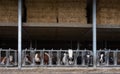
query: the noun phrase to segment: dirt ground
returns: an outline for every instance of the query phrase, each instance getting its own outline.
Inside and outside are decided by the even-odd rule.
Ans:
[[[120,68],[82,68],[74,67],[70,68],[66,67],[52,67],[54,68],[49,67],[45,67],[39,68],[41,67],[31,68],[22,68],[21,70],[16,68],[2,68],[1,66],[0,70],[0,74],[120,74]]]

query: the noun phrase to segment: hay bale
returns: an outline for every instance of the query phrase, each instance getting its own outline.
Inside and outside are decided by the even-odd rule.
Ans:
[[[120,5],[120,0],[108,0],[110,1],[104,0],[100,0],[98,1],[97,12],[97,24],[120,24],[119,20],[120,22],[120,10],[119,3]]]
[[[68,2],[70,3],[66,2],[68,3],[64,2],[65,3],[59,2],[58,7],[58,21],[61,23],[65,23],[65,22],[70,23],[74,22],[72,23],[78,22],[76,23],[86,24],[87,23],[86,14],[86,4],[83,2],[79,3],[81,2]]]
[[[56,4],[52,3],[52,1],[52,0],[51,1],[50,3],[49,1],[51,0],[45,0],[45,2],[41,0],[29,0],[31,1],[27,0],[26,0],[27,4],[26,3],[27,9],[27,22],[35,22],[50,23],[51,22],[52,23],[56,22],[56,9],[54,5]]]
[[[58,15],[59,17],[63,16],[67,17],[71,16],[74,17],[72,16],[77,17],[85,17],[86,15],[86,10],[82,9],[84,10],[79,10],[69,9],[67,10],[61,9],[58,10]]]
[[[47,23],[52,23],[50,22],[55,23],[56,23],[56,18],[54,17],[41,17],[43,16],[39,17],[31,17],[33,16],[27,18],[31,18],[27,20],[27,22],[32,23],[40,23],[38,22]]]
[[[87,19],[82,17],[83,18],[77,17],[60,17],[59,20],[60,23],[78,23],[83,24],[87,24],[87,20],[86,22]]]
[[[17,22],[18,20],[18,1],[16,0],[1,0],[0,3],[0,15],[1,19],[0,17],[0,22]]]
[[[76,2],[83,3],[87,3],[87,0],[57,0],[57,2],[63,2],[61,3],[68,2],[68,3],[71,2]]]
[[[26,3],[34,3],[32,4],[41,3],[45,3],[56,2],[56,0],[26,0]]]
[[[55,18],[58,18],[58,21],[61,22],[81,22],[82,24],[83,20],[85,23],[87,22],[86,17],[86,5],[85,0],[64,0],[66,1],[60,0],[26,0],[27,4],[26,2],[27,10],[27,22],[57,22],[57,19]],[[82,18],[86,18],[84,20]]]

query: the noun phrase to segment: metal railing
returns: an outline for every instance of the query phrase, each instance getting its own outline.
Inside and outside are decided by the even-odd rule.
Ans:
[[[6,67],[13,66],[17,66],[17,51],[12,49],[0,49],[0,66],[5,66]]]
[[[31,49],[33,50],[28,49],[24,49],[23,51],[22,49],[22,59],[21,63],[22,67],[36,67],[34,66],[42,67],[46,66],[53,67],[88,67],[88,66],[92,67],[94,62],[93,59],[93,52],[90,50],[73,50],[73,61],[72,59],[73,63],[71,64],[69,63],[68,50],[61,50],[63,49],[58,50],[50,49],[52,50],[40,49]],[[96,59],[97,57],[96,62],[97,60],[96,66],[99,67],[119,67],[120,65],[120,50],[115,49],[117,50],[103,49],[105,50],[97,50]],[[18,65],[18,55],[17,50],[9,49],[0,49],[0,67],[17,67]],[[35,56],[36,54],[39,54],[39,59],[40,57],[39,61],[40,59],[39,64],[37,61],[36,63]],[[47,64],[45,62],[45,53],[49,54]],[[100,62],[100,55],[103,54],[104,54],[104,58],[103,56],[104,61],[102,62]],[[89,60],[86,60],[87,53],[88,51],[91,57]],[[65,53],[67,56],[67,58],[65,60],[66,63],[63,63],[63,59]],[[26,57],[27,55],[27,58]],[[27,60],[27,63],[26,61]]]
[[[81,66],[85,67],[83,66],[87,66],[89,65],[85,62],[85,60],[86,62],[85,57],[86,52],[89,52],[92,57],[92,51],[88,50],[73,50],[73,64],[69,64],[68,58],[66,60],[66,64],[64,64],[62,63],[62,59],[64,55],[65,52],[67,54],[67,58],[68,56],[68,50],[61,50],[63,49],[57,50],[52,50],[54,49],[50,50],[43,50],[45,49],[41,50],[31,50],[25,49],[27,50],[23,50],[22,53],[22,59],[24,59],[22,62],[22,66],[52,66],[50,67],[54,66],[58,67],[59,66],[64,66],[62,67],[67,66],[77,66],[75,67],[79,66],[83,67]],[[38,64],[35,63],[35,54],[38,53],[39,53],[41,57],[40,58],[40,63]],[[50,54],[49,55],[49,60],[48,64],[45,64],[44,61],[45,57],[44,59],[44,53]],[[26,63],[25,58],[26,56],[24,55],[29,55],[31,59],[30,63]],[[92,58],[91,62],[93,60]],[[93,64],[92,62],[91,65]]]
[[[97,66],[100,67],[111,67],[109,66],[114,67],[120,66],[120,50],[116,49],[117,50],[104,49],[106,50],[97,50]],[[105,59],[103,63],[100,63],[100,57],[99,57],[101,52],[102,53],[104,54],[104,59]]]

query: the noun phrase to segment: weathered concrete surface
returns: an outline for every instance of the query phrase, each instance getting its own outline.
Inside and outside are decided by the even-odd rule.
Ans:
[[[0,68],[0,74],[120,74],[120,68],[95,68],[97,69],[91,68],[80,68],[72,67],[74,68],[60,67],[53,67],[55,68],[48,67],[43,67],[45,68],[40,67],[36,68],[38,67],[34,68],[23,68],[20,70],[19,70],[16,68]]]

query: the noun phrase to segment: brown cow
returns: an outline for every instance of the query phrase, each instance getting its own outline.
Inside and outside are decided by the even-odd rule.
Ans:
[[[9,58],[5,57],[7,56],[3,57],[1,57],[0,62],[3,66],[4,65],[7,63],[7,58],[8,60],[9,59],[9,64],[14,64],[14,60],[12,55],[10,55]]]
[[[49,57],[50,57],[48,53],[45,52],[44,55],[44,64],[47,65],[49,64]]]
[[[3,65],[5,65],[7,60],[7,57],[1,57],[0,59],[0,63]]]

